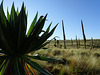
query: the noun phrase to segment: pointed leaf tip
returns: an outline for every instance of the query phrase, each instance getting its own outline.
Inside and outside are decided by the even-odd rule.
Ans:
[[[47,17],[48,13],[47,13],[45,17]]]
[[[0,5],[0,9],[2,5],[3,8],[3,0],[2,1]]]
[[[12,5],[14,6],[14,0]]]
[[[5,0],[2,0],[1,4],[3,4],[3,1]]]
[[[24,8],[24,1],[22,5]]]

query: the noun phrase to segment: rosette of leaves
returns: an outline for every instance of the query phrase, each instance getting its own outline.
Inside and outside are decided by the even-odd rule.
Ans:
[[[14,3],[13,3],[10,14],[8,10],[7,11],[7,17],[5,14],[3,8],[3,0],[0,6],[0,55],[0,75],[27,75],[29,74],[28,71],[31,71],[32,74],[32,68],[36,69],[37,70],[45,75],[51,75],[51,73],[50,72],[46,70],[34,61],[31,60],[34,59],[46,61],[59,61],[56,59],[48,58],[40,56],[31,56],[27,54],[30,53],[40,49],[50,42],[51,41],[46,41],[53,33],[58,24],[51,30],[50,29],[51,23],[45,31],[43,29],[44,24],[46,20],[47,14],[44,16],[40,16],[39,20],[38,18],[37,20],[38,12],[36,15],[31,24],[29,29],[27,33],[26,34],[27,26],[27,18],[26,9],[23,2],[22,7],[20,13],[17,8],[17,11],[15,10]]]

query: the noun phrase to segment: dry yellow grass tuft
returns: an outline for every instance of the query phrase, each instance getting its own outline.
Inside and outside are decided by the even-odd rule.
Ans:
[[[36,61],[40,63],[41,62],[41,65],[48,70],[54,75],[75,75],[84,74],[93,75],[100,74],[99,70],[100,72],[100,49],[91,50],[89,49],[65,49],[53,48],[50,48],[46,49],[42,49],[35,52],[34,54],[37,54],[43,56],[56,58],[61,59],[64,61],[54,62],[46,62]]]

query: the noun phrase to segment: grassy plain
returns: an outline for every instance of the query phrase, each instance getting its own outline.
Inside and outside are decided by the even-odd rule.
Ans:
[[[80,44],[81,44],[79,48],[77,50],[76,44],[76,40],[73,40],[73,45],[72,47],[71,40],[67,40],[66,43],[66,47],[68,48],[64,49],[63,46],[63,41],[60,40],[60,45],[62,45],[62,48],[56,47],[54,46],[55,42],[53,41],[51,41],[51,43],[47,45],[44,49],[41,49],[31,54],[33,55],[38,54],[40,56],[48,57],[53,58],[62,59],[62,61],[54,62],[43,61],[35,60],[34,58],[35,62],[36,62],[49,71],[54,75],[100,75],[100,40],[98,39],[97,41],[97,39],[93,41],[93,48],[94,49],[90,50],[91,46],[88,45],[91,45],[91,40],[87,40],[87,47],[88,48],[84,49],[84,45],[83,40],[80,40]],[[42,74],[34,69],[33,69],[36,75],[42,75]]]
[[[99,41],[95,40],[94,43],[94,47],[91,51],[90,48],[91,47],[87,47],[85,50],[83,45],[82,47],[81,47],[77,49],[76,45],[75,47],[75,43],[74,41],[74,46],[68,45],[67,43],[66,47],[67,45],[67,49],[63,49],[63,47],[61,48],[55,47],[53,46],[54,42],[53,40],[51,43],[51,44],[46,46],[46,48],[39,50],[34,53],[33,54],[33,55],[37,54],[41,56],[49,57],[54,58],[61,59],[64,61],[53,62],[41,61],[43,62],[39,61],[35,61],[38,63],[43,67],[49,71],[54,75],[100,75],[100,48],[95,48],[98,47],[99,47],[99,43],[100,39]],[[37,74],[35,75],[43,75],[35,70],[33,71]],[[62,41],[60,41],[60,45],[61,44],[63,45]],[[89,44],[91,44],[90,40],[88,43]],[[81,43],[82,45],[82,40]],[[68,44],[68,41],[67,42]]]

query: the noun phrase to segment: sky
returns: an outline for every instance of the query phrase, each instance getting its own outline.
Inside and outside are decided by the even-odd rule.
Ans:
[[[26,24],[28,24],[28,28],[26,29],[28,29],[32,22],[38,10],[38,19],[39,17],[39,16],[43,15],[45,16],[48,12],[47,20],[43,29],[45,30],[51,22],[53,22],[51,28],[52,29],[58,22],[59,24],[56,29],[54,33],[49,39],[51,39],[56,36],[57,36],[61,39],[63,39],[62,25],[62,21],[63,19],[64,23],[66,39],[72,39],[70,38],[74,39],[76,38],[75,36],[79,37],[77,38],[79,39],[83,39],[82,32],[81,23],[81,19],[83,22],[86,38],[89,39],[92,37],[95,39],[100,39],[100,0],[4,0],[4,5],[3,3],[5,14],[7,10],[8,7],[9,11],[10,11],[13,1],[14,3],[16,8],[18,7],[20,11],[23,1],[25,6],[28,11],[28,20],[27,18],[28,23]],[[0,0],[0,4],[1,2],[3,0]]]

